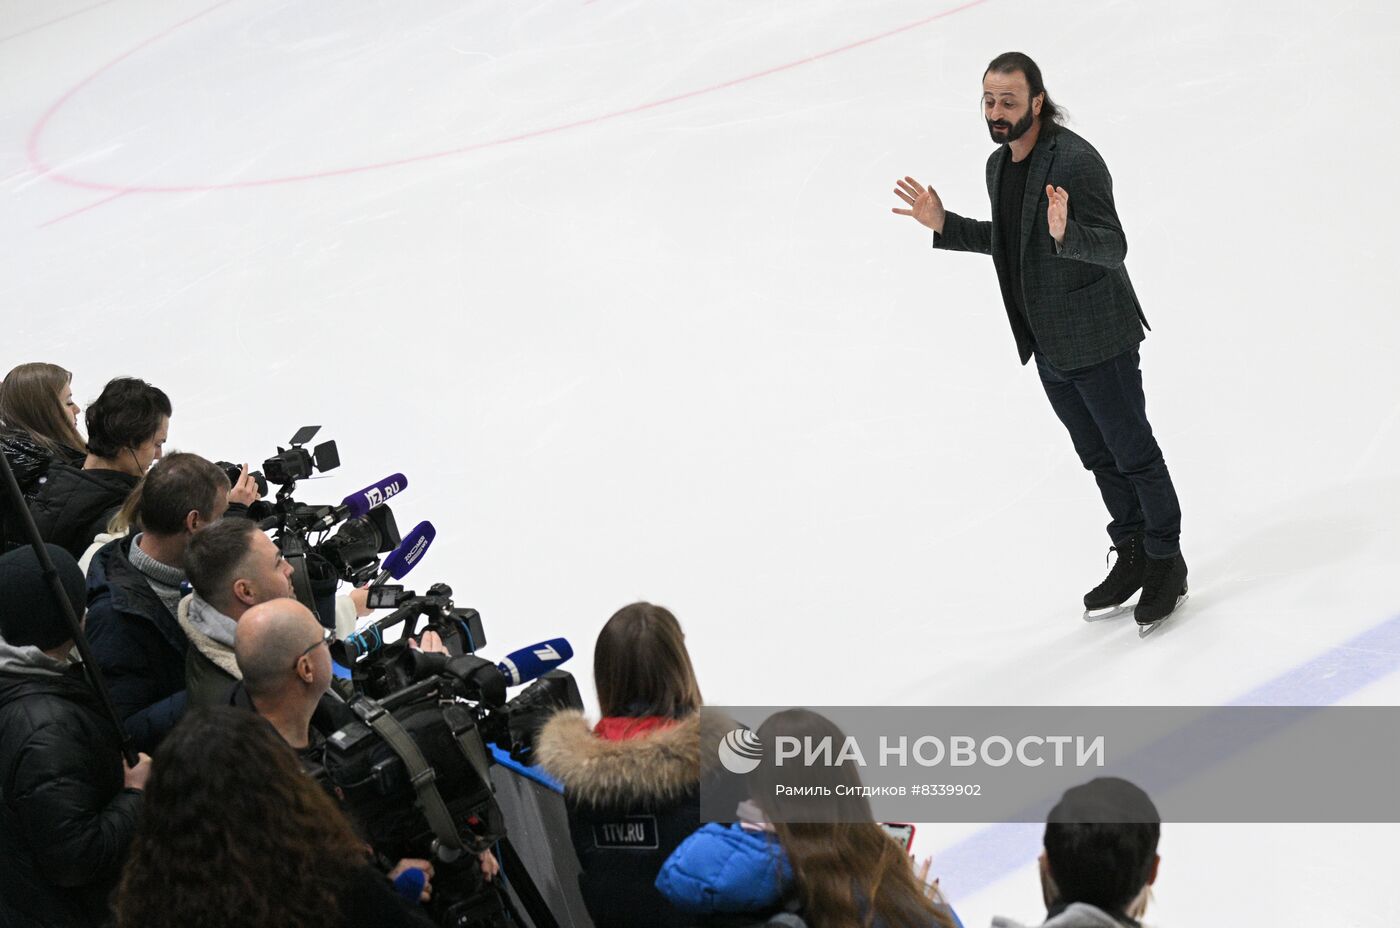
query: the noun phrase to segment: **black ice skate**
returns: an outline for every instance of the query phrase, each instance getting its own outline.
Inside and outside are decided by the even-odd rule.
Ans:
[[[1084,621],[1098,621],[1110,619],[1126,614],[1131,608],[1123,605],[1143,584],[1146,557],[1143,548],[1143,535],[1138,533],[1131,536],[1122,543],[1109,549],[1110,553],[1117,551],[1117,558],[1105,580],[1084,596],[1085,614]]]
[[[1134,613],[1141,637],[1145,637],[1156,629],[1187,597],[1187,565],[1179,553],[1171,558],[1164,559],[1146,558],[1146,569],[1140,598]]]

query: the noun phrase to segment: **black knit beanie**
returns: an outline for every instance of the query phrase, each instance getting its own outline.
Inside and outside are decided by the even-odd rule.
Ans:
[[[0,556],[0,636],[11,646],[33,646],[43,650],[49,650],[71,639],[73,634],[44,578],[38,558],[32,547],[26,546]],[[82,572],[73,556],[67,550],[49,543],[47,549],[76,616],[81,619],[85,608],[85,584]]]

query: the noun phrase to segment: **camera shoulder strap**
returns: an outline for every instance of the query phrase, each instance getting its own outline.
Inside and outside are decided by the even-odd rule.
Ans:
[[[442,848],[459,852],[463,849],[463,844],[446,805],[435,783],[436,775],[411,737],[398,721],[378,704],[368,699],[357,699],[351,705],[360,719],[381,737],[401,759],[417,793],[418,804]]]

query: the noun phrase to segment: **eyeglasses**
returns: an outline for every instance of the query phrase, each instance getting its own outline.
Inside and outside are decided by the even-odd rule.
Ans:
[[[294,665],[303,657],[308,656],[314,649],[323,644],[328,646],[334,639],[334,633],[329,629],[323,629],[322,637],[300,653]]]

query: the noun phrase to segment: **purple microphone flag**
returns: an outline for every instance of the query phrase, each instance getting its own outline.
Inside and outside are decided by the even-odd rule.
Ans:
[[[401,579],[420,561],[435,537],[435,529],[431,522],[425,520],[416,525],[403,539],[399,546],[382,561],[382,570],[386,571],[396,580]]]
[[[355,493],[346,496],[341,504],[348,508],[350,518],[364,517],[371,509],[383,504],[407,488],[407,478],[400,472],[389,476]]]

